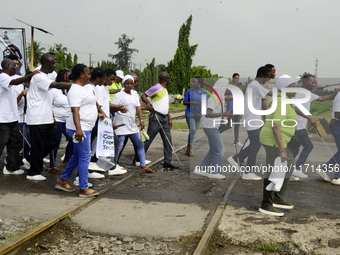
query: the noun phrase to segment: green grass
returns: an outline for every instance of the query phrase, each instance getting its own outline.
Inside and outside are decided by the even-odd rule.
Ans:
[[[332,113],[333,103],[331,100],[326,100],[328,101],[321,102],[313,101],[311,104],[310,113],[311,111],[312,116],[321,117],[332,117]]]
[[[279,253],[283,251],[283,246],[274,242],[275,241],[270,240],[268,241],[263,241],[260,243],[255,245],[256,249],[260,250],[261,251],[270,252],[274,252]]]
[[[173,125],[172,129],[188,129],[188,126],[186,122],[174,122],[172,123]]]
[[[169,105],[169,109],[170,111],[173,110],[185,109],[186,107],[186,106],[180,103],[181,104],[171,104]]]

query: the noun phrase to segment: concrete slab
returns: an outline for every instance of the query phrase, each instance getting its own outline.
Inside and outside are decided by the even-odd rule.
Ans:
[[[103,198],[95,204],[91,205],[71,219],[82,228],[94,232],[107,235],[136,237],[140,237],[149,239],[178,240],[181,235],[190,235],[194,231],[201,230],[204,224],[209,211],[201,209],[198,205],[190,204],[165,203],[157,202],[146,203],[135,200],[123,200]]]

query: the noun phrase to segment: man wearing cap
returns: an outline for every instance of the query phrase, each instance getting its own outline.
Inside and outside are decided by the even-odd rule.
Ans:
[[[306,129],[307,119],[309,120],[312,125],[316,127],[316,121],[310,116],[304,116],[303,114],[301,117],[298,111],[299,116],[298,117],[298,121],[296,127],[296,131],[295,136],[303,148],[299,157],[296,161],[296,166],[292,175],[301,178],[307,178],[308,176],[301,171],[310,153],[313,149],[313,144],[309,137]],[[309,101],[302,104],[309,112],[310,110],[310,106],[312,101],[324,101],[334,99],[338,92],[332,94],[321,96],[311,93],[311,97]],[[316,84],[315,77],[311,74],[306,74],[302,77],[303,81],[302,88],[306,89],[312,92]],[[294,144],[288,144],[293,154],[294,158],[296,157],[299,152],[299,145],[291,146]],[[330,180],[326,173],[322,171],[316,171],[316,173],[320,175],[324,180],[329,181]],[[305,93],[296,93],[294,99],[300,99],[305,97]]]
[[[116,75],[115,82],[111,84],[113,85],[108,86],[110,95],[110,102],[111,102],[114,96],[114,94],[118,93],[122,88],[122,81],[124,78],[124,74],[122,70],[118,70],[116,71]]]

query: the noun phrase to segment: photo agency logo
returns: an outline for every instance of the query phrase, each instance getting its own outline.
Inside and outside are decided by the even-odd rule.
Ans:
[[[201,115],[204,116],[207,114],[207,103],[210,96],[216,105],[220,104],[222,113],[227,110],[223,102],[225,97],[225,91],[230,90],[233,97],[232,101],[233,107],[233,115],[245,115],[245,111],[257,116],[265,116],[273,113],[277,109],[278,103],[278,90],[275,86],[271,89],[272,93],[272,98],[269,109],[265,110],[258,109],[254,106],[258,102],[253,102],[253,93],[256,93],[256,88],[250,87],[247,88],[245,95],[239,87],[227,83],[228,79],[222,78],[217,81],[213,87],[204,85],[212,91],[207,91],[207,94],[201,94]],[[287,87],[281,88],[281,114],[286,116],[287,105],[293,105],[300,109],[305,116],[312,114],[302,105],[311,99],[311,92],[305,88]],[[264,125],[264,121],[258,118],[254,119],[246,119],[244,117],[242,122],[232,122],[232,119],[220,118],[211,118],[214,127],[217,127],[222,124],[226,124],[230,121],[230,126],[237,124],[246,126],[246,122],[251,127],[261,127]],[[297,93],[304,95],[302,98],[288,98],[286,94]],[[294,121],[294,126],[298,125],[296,120],[287,119],[282,122],[289,122]],[[266,119],[265,122],[272,122],[272,127],[275,119]],[[227,80],[222,83],[218,84],[219,80]],[[286,124],[280,123],[284,126]],[[248,108],[245,110],[245,106]],[[287,81],[289,83],[288,78]]]

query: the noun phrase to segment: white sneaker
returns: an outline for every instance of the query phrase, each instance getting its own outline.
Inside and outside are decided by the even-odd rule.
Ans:
[[[240,147],[242,147],[244,145],[240,142],[239,141],[236,145]]]
[[[3,169],[3,174],[6,175],[20,175],[25,173],[24,170],[9,171],[7,169],[5,165]]]
[[[90,173],[89,171],[88,176],[88,178],[92,178],[97,179],[105,178],[106,177],[102,174],[95,172]]]
[[[26,165],[27,164],[22,164],[19,168],[23,170],[27,171],[31,168]]]
[[[65,157],[65,153],[60,159],[62,160],[60,161],[64,161]]]
[[[30,180],[39,181],[43,181],[47,179],[45,177],[41,175],[37,175],[31,176],[27,175],[26,178],[26,179]]]
[[[237,171],[240,172],[240,167],[238,163],[234,160],[232,156],[230,156],[227,160],[230,164],[231,165],[236,168]]]
[[[148,165],[152,163],[152,161],[145,159],[145,164]],[[136,161],[135,162],[135,166],[140,166],[140,162]]]
[[[298,177],[301,178],[308,178],[308,175],[305,174],[301,171],[303,170],[294,170],[292,176]]]
[[[263,178],[253,173],[243,173],[242,178],[244,180],[260,180]]]
[[[105,169],[101,168],[94,162],[90,162],[88,169],[94,171],[101,172],[105,172]]]
[[[291,182],[298,181],[301,179],[299,177],[295,176],[292,175],[289,180]]]
[[[117,169],[109,170],[108,169],[108,174],[109,176],[114,175],[121,175],[127,173],[127,170],[123,169],[115,168]]]
[[[117,169],[125,170],[124,167],[120,166],[121,165],[116,164],[116,169],[119,168]]]
[[[316,174],[317,174],[327,182],[331,182],[331,181],[328,175],[327,174],[327,173],[320,169],[316,169]]]
[[[25,157],[22,161],[22,162],[30,168],[31,166],[31,165],[26,159]]]
[[[200,175],[201,176],[208,177],[209,173],[205,171],[196,170],[196,168],[193,172],[193,174]]]
[[[74,186],[79,186],[79,177],[77,176],[73,183]],[[93,184],[89,182],[88,181],[88,186],[89,188],[93,187]]]
[[[50,160],[45,158],[43,159],[43,163],[48,164],[50,163]]]
[[[221,174],[217,174],[209,173],[207,177],[211,179],[225,179],[226,177],[225,176]]]
[[[336,178],[332,179],[331,183],[335,185],[340,185],[340,178]]]

